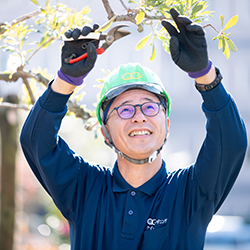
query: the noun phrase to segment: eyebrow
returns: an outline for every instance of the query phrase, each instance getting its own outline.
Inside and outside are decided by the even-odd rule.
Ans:
[[[155,100],[150,99],[152,98],[145,97],[141,99],[143,100],[152,102]],[[133,102],[132,101],[132,100],[129,100],[125,101],[118,106],[123,105]]]

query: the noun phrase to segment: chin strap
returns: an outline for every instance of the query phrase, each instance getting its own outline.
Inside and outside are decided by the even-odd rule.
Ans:
[[[125,159],[134,164],[138,164],[138,165],[147,163],[151,163],[155,160],[162,149],[164,145],[165,144],[167,139],[165,137],[165,139],[161,147],[153,153],[153,154],[146,158],[142,159],[135,159],[128,156],[123,153],[117,149],[117,148],[113,143],[107,130],[105,126],[103,126],[103,131],[105,135],[109,141],[109,144],[105,139],[105,144],[109,146],[112,149],[121,157]]]

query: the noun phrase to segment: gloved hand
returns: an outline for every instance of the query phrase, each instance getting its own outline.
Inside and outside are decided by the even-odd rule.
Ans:
[[[170,41],[170,50],[171,56],[174,62],[183,70],[189,73],[190,76],[194,78],[199,77],[206,74],[210,69],[212,65],[208,58],[207,47],[205,36],[202,26],[195,24],[188,18],[179,14],[175,9],[171,9],[170,13],[177,26],[179,31],[169,22],[163,19],[162,24],[171,36]]]
[[[73,38],[73,41],[65,41],[62,48],[61,59],[61,67],[58,72],[58,76],[62,79],[71,84],[76,85],[80,85],[83,81],[84,77],[89,73],[94,66],[97,57],[96,48],[98,48],[99,40],[82,39],[78,39],[80,35],[87,36],[91,32],[93,32],[100,27],[96,23],[92,28],[88,26],[84,26],[82,30],[76,28],[72,30],[65,31],[65,36],[68,38]],[[87,52],[88,56],[87,58],[75,63],[71,64],[65,62],[65,59],[71,57],[71,56],[76,57],[80,56]]]

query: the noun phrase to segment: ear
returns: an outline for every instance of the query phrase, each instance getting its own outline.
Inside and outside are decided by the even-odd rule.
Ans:
[[[105,135],[104,131],[103,130],[103,126],[105,125],[102,125],[101,130],[101,132],[106,142],[109,143],[109,141]]]

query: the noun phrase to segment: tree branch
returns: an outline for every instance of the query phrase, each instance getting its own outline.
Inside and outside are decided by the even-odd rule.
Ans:
[[[33,17],[41,13],[41,11],[39,10],[37,11],[35,11],[27,14],[16,19],[12,20],[11,24],[10,22],[10,27],[21,22],[31,18],[32,17]],[[1,27],[0,31],[0,35],[4,33],[7,29],[4,28],[5,25],[6,27],[9,26],[5,23],[3,23],[2,25],[1,23],[0,29]]]
[[[116,22],[119,21],[129,21],[135,24],[136,24],[136,18],[135,20],[136,14],[130,13],[132,14],[122,15],[117,15],[114,21]]]
[[[17,109],[21,109],[26,111],[30,111],[31,109],[32,108],[24,105],[19,104],[15,104],[7,102],[1,102],[0,104],[0,108],[6,108]]]
[[[23,83],[24,83],[29,95],[30,99],[31,99],[31,103],[34,104],[35,104],[35,100],[36,101],[32,90],[26,77],[22,77],[23,81]]]
[[[49,82],[49,80],[44,77],[40,74],[35,74],[31,72],[26,72],[22,70],[22,67],[19,67],[16,72],[12,74],[8,73],[0,74],[0,80],[2,80],[6,82],[15,82],[20,78],[22,78],[22,80],[26,87],[30,97],[32,105],[36,102],[34,95],[27,79],[29,78],[33,78],[37,81],[42,83],[43,85],[47,87]],[[79,106],[76,102],[72,102],[70,99],[68,102],[68,107],[69,111],[74,113],[76,117],[80,118],[83,120],[87,120],[91,117],[90,113]],[[9,103],[5,102],[1,102],[3,103],[0,103],[0,108],[5,107],[16,109],[30,110],[31,109],[27,107],[22,105],[16,105]]]
[[[76,117],[81,118],[83,120],[87,120],[92,117],[91,116],[90,113],[86,111],[82,108],[75,102],[72,102],[70,99],[68,102],[68,109],[69,111],[74,113]]]
[[[108,19],[110,20],[114,15],[115,17],[115,14],[110,5],[108,0],[102,0],[104,7],[108,15]]]
[[[31,72],[27,72],[22,70],[18,70],[18,71],[12,74],[10,73],[1,73],[0,76],[0,80],[2,80],[6,82],[15,82],[20,78],[26,77],[27,78],[33,78],[37,81],[42,83],[43,85],[47,87],[49,82],[49,80],[41,75],[42,74],[35,74]]]

